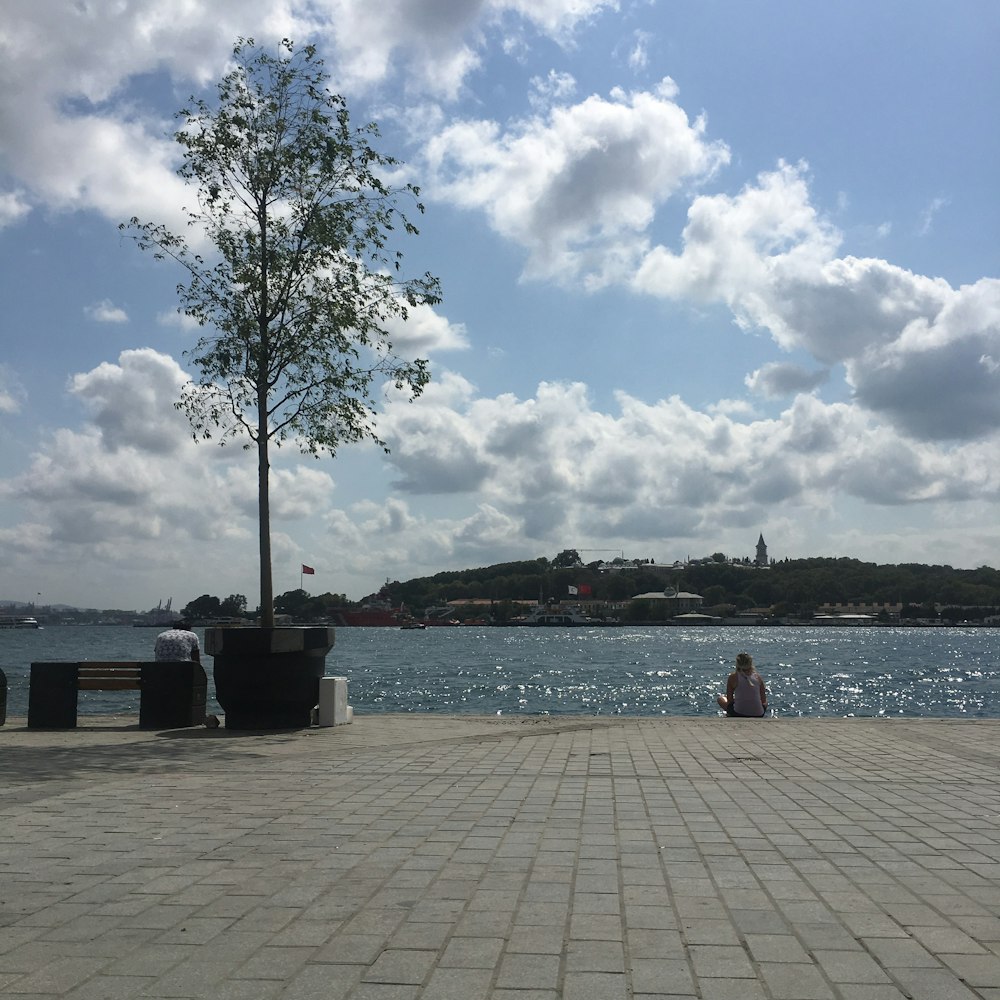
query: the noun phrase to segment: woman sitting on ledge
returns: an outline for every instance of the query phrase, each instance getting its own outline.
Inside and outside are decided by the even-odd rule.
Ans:
[[[767,713],[767,693],[763,678],[754,668],[752,657],[747,652],[740,652],[736,658],[736,670],[729,675],[726,694],[717,696],[718,706],[723,709],[728,717],[761,718]]]

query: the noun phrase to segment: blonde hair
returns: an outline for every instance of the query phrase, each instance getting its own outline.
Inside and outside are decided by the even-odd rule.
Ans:
[[[742,652],[737,655],[735,662],[737,669],[738,670],[743,673],[750,673],[753,669],[753,660],[751,654],[744,652]]]

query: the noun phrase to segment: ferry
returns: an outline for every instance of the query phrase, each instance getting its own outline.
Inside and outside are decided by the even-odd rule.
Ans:
[[[0,616],[0,629],[38,629],[41,627],[36,619],[32,617],[18,616]]]
[[[515,619],[510,623],[528,626],[561,626],[566,627],[591,626],[598,623],[582,613],[578,607],[551,607],[537,606],[531,610],[528,616],[521,619]]]

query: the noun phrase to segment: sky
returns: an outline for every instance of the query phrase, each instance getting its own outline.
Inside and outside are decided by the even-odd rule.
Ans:
[[[430,359],[432,382],[415,403],[385,396],[377,428],[391,451],[354,444],[318,461],[287,445],[271,457],[275,589],[365,596],[386,581],[578,550],[586,561],[620,555],[666,562],[715,553],[750,557],[761,533],[774,559],[841,555],[873,562],[1000,566],[1000,129],[1000,6],[992,0],[842,0],[834,4],[787,0],[294,0],[5,0],[0,29],[0,599],[143,610],[171,597],[176,608],[204,593],[258,600],[255,453],[195,440],[174,403],[192,372],[187,357],[199,334],[177,311],[177,272],[137,250],[117,226],[133,216],[178,227],[191,195],[178,177],[173,115],[192,94],[211,98],[239,37],[315,44],[355,123],[379,122],[381,149],[405,162],[398,179],[419,185],[426,211],[404,249],[406,274],[439,276],[444,298],[392,332],[401,354]]]

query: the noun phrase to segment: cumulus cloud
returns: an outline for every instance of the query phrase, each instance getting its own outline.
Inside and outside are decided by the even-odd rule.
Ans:
[[[163,326],[175,327],[185,332],[201,330],[201,326],[196,319],[176,309],[159,313],[156,318],[158,323]]]
[[[128,323],[128,315],[124,309],[115,305],[107,298],[84,308],[84,313],[88,318],[97,322],[108,323]]]
[[[786,363],[770,363],[764,365],[746,377],[745,383],[752,391],[770,398],[779,398],[802,392],[809,392],[821,386],[829,377],[829,371],[811,371],[794,364]]]
[[[158,573],[192,587],[197,579],[204,593],[214,579],[234,577],[229,590],[246,589],[245,579],[256,579],[257,482],[255,452],[194,442],[185,418],[172,407],[187,376],[172,358],[149,349],[123,352],[116,363],[106,363],[71,378],[68,391],[84,403],[90,420],[80,429],[59,428],[48,437],[23,472],[0,483],[0,498],[22,511],[16,527],[0,530],[0,557],[8,567],[35,574],[85,562],[93,577],[119,582],[126,574],[142,574],[154,581]],[[313,465],[285,465],[280,454],[272,462],[272,510],[276,525],[295,525],[330,508],[334,482],[328,472]],[[209,592],[229,592],[217,585]]]
[[[594,95],[575,105],[561,105],[505,128],[492,121],[460,121],[446,127],[430,140],[425,151],[434,195],[485,213],[495,231],[528,250],[527,274],[536,278],[586,279],[593,285],[604,283],[633,267],[657,208],[685,184],[704,181],[729,159],[725,145],[706,140],[704,120],[691,121],[675,100],[678,89],[668,77],[654,91],[613,91],[608,99]]]
[[[837,255],[843,236],[812,206],[804,165],[785,165],[761,175],[737,195],[703,195],[692,201],[679,253],[658,245],[647,253],[632,282],[637,291],[666,298],[726,303],[741,327],[767,329],[781,348],[805,350],[824,366],[843,364],[858,402],[890,422],[898,432],[926,440],[973,439],[1000,429],[996,373],[981,359],[1000,355],[1000,283],[990,278],[956,290],[943,279],[917,274],[881,259]],[[791,367],[764,367],[749,378],[750,387],[768,394],[791,379],[802,389],[812,388],[811,377],[802,382]]]
[[[29,213],[30,207],[20,191],[9,191],[0,193],[0,230],[12,225],[17,222]]]
[[[106,362],[88,372],[71,376],[69,391],[84,403],[99,434],[100,445],[107,452],[114,453],[124,449],[137,449],[156,455],[168,456],[176,451],[188,421],[174,407],[188,378],[175,361],[151,349],[138,349],[122,352],[117,364]]]
[[[446,317],[427,304],[407,308],[407,320],[392,317],[386,325],[394,350],[401,355],[412,358],[445,351],[466,350],[469,346],[467,331],[463,323],[450,323]]]
[[[723,525],[763,523],[778,511],[823,510],[839,495],[883,505],[994,496],[1000,484],[1000,475],[982,463],[991,446],[978,441],[958,449],[902,441],[857,406],[849,403],[827,404],[810,395],[800,395],[775,419],[736,418],[728,412],[702,413],[675,397],[648,404],[620,392],[615,414],[594,409],[583,384],[542,383],[532,399],[478,397],[466,383],[464,392],[432,397],[413,407],[392,406],[380,425],[391,446],[390,464],[402,473],[401,487],[412,494],[471,493],[519,525],[518,536],[553,542],[569,537],[604,537],[637,544],[660,538],[708,538]]]
[[[20,411],[27,397],[26,392],[19,378],[13,369],[8,364],[0,363],[0,413],[7,414],[14,414]]]
[[[0,168],[14,179],[13,189],[0,194],[0,229],[25,215],[31,201],[62,209],[94,208],[116,222],[133,215],[163,220],[178,229],[184,224],[185,189],[174,173],[177,151],[172,141],[170,112],[153,111],[122,96],[127,83],[146,74],[168,73],[181,93],[212,83],[225,70],[234,38],[243,35],[272,46],[285,36],[301,42],[322,41],[331,53],[329,64],[338,88],[358,92],[404,72],[411,91],[455,98],[468,74],[478,66],[486,35],[513,17],[540,33],[566,39],[577,25],[615,4],[607,0],[406,0],[319,0],[308,7],[291,0],[191,0],[180,17],[172,0],[151,0],[142,4],[109,4],[86,0],[66,6],[55,19],[30,0],[10,0],[4,6],[4,26],[0,38]]]
[[[620,392],[612,409],[595,406],[584,384],[542,383],[529,398],[481,395],[466,378],[446,372],[415,406],[389,402],[379,427],[393,450],[384,460],[397,475],[399,495],[335,507],[337,465],[285,463],[285,452],[275,454],[271,486],[276,560],[294,566],[299,559],[337,567],[348,578],[375,579],[391,573],[402,578],[449,565],[472,565],[557,551],[570,539],[592,539],[665,557],[711,550],[751,535],[762,525],[831,516],[841,497],[882,506],[995,502],[1000,492],[1000,474],[992,461],[997,436],[956,446],[900,439],[854,402],[826,404],[814,395],[799,394],[781,414],[767,419],[719,406],[712,413],[697,410],[676,396],[650,403]],[[81,430],[61,429],[52,434],[25,471],[0,486],[0,498],[21,506],[22,518],[0,532],[0,555],[9,567],[45,565],[54,571],[85,556],[89,566],[118,578],[140,566],[152,578],[181,574],[195,593],[242,591],[255,575],[256,470],[253,452],[194,443],[183,419],[171,406],[186,376],[172,358],[141,349],[72,378],[69,390],[86,405],[90,420]]]

